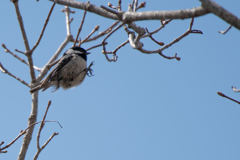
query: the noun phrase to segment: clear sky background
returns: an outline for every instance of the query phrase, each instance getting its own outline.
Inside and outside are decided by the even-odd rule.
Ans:
[[[86,160],[235,160],[240,160],[240,108],[238,104],[217,95],[218,90],[240,101],[240,94],[232,92],[231,85],[240,88],[239,62],[240,58],[240,31],[234,28],[224,35],[218,33],[219,30],[225,30],[229,25],[213,14],[209,14],[195,19],[193,29],[200,29],[204,35],[196,34],[189,35],[162,53],[172,57],[176,52],[181,57],[181,61],[165,59],[157,54],[147,55],[131,48],[128,44],[117,52],[118,62],[108,62],[101,52],[102,47],[94,49],[88,57],[88,63],[95,61],[93,77],[87,77],[81,86],[65,91],[61,89],[54,93],[49,90],[40,93],[38,121],[41,120],[46,109],[48,101],[53,100],[50,108],[46,120],[58,120],[64,128],[59,127],[57,123],[46,123],[41,135],[41,144],[46,142],[53,132],[60,132],[41,153],[38,159],[51,160],[81,159]],[[28,88],[8,75],[0,73],[0,90],[1,96],[0,119],[1,123],[0,134],[0,141],[5,141],[6,144],[13,140],[21,130],[26,128],[31,108],[31,96]],[[35,51],[33,56],[35,65],[42,68],[64,40],[66,36],[65,14],[60,11],[64,6],[56,5],[39,47]],[[46,0],[35,1],[31,0],[20,0],[19,4],[31,48],[36,43],[52,3]],[[16,49],[24,51],[24,45],[15,12],[14,6],[9,0],[0,2],[1,6],[0,15],[0,43],[4,43],[12,52]],[[189,9],[201,5],[199,0],[187,0],[183,1],[175,0],[161,1],[149,0],[141,11]],[[166,44],[185,32],[189,28],[190,19],[174,20],[161,31],[153,37]],[[0,60],[6,69],[29,83],[30,79],[28,67],[13,57],[2,48],[0,52]],[[84,38],[91,32],[96,25],[100,25],[100,29],[95,35],[109,27],[114,21],[88,12],[80,37]],[[111,51],[128,38],[125,32],[121,27],[108,41],[107,50]],[[11,160],[17,158],[22,142],[22,137],[10,147],[7,154],[0,154],[0,160]],[[220,0],[214,0],[239,17],[240,13],[239,9],[240,1],[232,0],[228,1]],[[83,14],[83,10],[71,9],[77,12],[70,15],[75,18],[71,25],[72,32],[75,37]],[[36,139],[39,125],[36,126],[26,159],[32,159],[36,152]],[[151,32],[159,27],[160,20],[136,22],[137,24],[148,28]],[[160,47],[146,37],[143,41],[145,49],[156,49]],[[103,5],[107,6],[108,0],[95,1],[89,1],[97,6]],[[87,48],[100,43],[102,39],[81,46]],[[126,10],[130,0],[122,3],[123,10]],[[110,2],[117,6],[117,0]],[[63,51],[71,47],[71,42]],[[21,57],[26,59],[23,55],[16,53]]]

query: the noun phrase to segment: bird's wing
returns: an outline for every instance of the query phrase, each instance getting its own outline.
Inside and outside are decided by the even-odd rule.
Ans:
[[[74,57],[70,54],[68,54],[64,55],[64,56],[60,58],[60,60],[54,68],[45,79],[41,82],[41,86],[43,86],[43,85],[48,83],[51,79],[52,78],[56,76],[59,71],[60,70]]]

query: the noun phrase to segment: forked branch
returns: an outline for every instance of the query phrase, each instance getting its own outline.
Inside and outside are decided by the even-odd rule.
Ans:
[[[1,142],[0,146],[0,153],[7,153],[7,151],[5,149],[9,148],[12,145],[23,135],[28,131],[26,130],[28,130],[34,126],[39,123],[41,123],[40,128],[38,134],[39,136],[37,137],[41,136],[40,135],[40,133],[43,127],[46,122],[56,122],[60,125],[61,129],[62,127],[58,121],[47,121],[45,120],[47,112],[48,112],[49,107],[51,103],[51,101],[49,101],[48,106],[46,110],[42,121],[36,122],[27,127],[25,130],[21,130],[19,134],[15,139],[5,146],[3,147],[1,147],[2,144],[4,144],[4,142]],[[42,147],[43,148],[39,148],[42,150],[50,141],[55,135],[58,135],[58,133],[55,133],[54,131],[54,133],[49,139]],[[38,139],[38,143],[39,141],[39,137]],[[40,153],[39,151],[38,155]]]

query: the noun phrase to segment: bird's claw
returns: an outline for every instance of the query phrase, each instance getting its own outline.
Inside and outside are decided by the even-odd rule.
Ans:
[[[91,65],[92,67],[94,63],[93,62],[95,61],[91,62],[92,63],[88,66],[89,67],[85,69],[87,77],[88,76],[89,77],[93,76],[92,72],[94,71],[91,69]]]

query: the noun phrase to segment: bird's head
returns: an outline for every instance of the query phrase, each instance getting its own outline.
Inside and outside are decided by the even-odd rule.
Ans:
[[[89,52],[88,52],[84,49],[80,47],[76,46],[72,47],[65,52],[64,55],[71,54],[76,54],[80,56],[84,59],[87,60],[87,55],[91,53]]]

